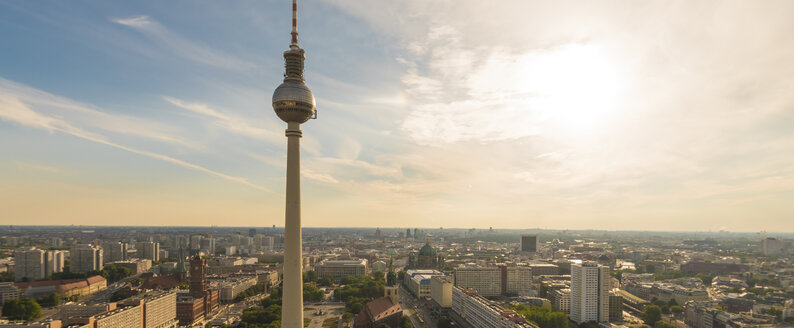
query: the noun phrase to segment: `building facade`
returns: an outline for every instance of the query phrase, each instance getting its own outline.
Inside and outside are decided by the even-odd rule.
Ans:
[[[525,318],[513,311],[508,311],[502,308],[495,303],[479,295],[475,290],[453,287],[452,292],[452,311],[471,326],[479,328],[511,328],[515,327],[528,328],[536,328],[538,327],[528,322]]]
[[[611,277],[608,267],[592,262],[574,262],[571,266],[571,304],[570,319],[579,324],[586,322],[607,322],[609,319],[609,292],[611,284]]]
[[[472,266],[465,266],[454,269],[454,284],[458,287],[476,290],[482,297],[492,297],[504,295],[520,295],[528,292],[531,287],[532,281],[532,273],[530,267],[520,266],[509,267],[505,266],[490,266],[486,267]]]
[[[128,244],[120,242],[113,242],[109,243],[103,244],[103,249],[105,252],[104,256],[106,262],[111,262],[124,261],[128,260]]]
[[[86,272],[98,270],[102,270],[104,262],[104,253],[102,248],[98,246],[90,244],[79,244],[72,248],[70,255],[71,257],[71,265],[70,272]]]
[[[350,276],[362,276],[367,274],[367,259],[355,259],[353,260],[325,260],[316,266],[315,269],[318,279],[329,277],[336,281],[340,281],[344,278]]]
[[[522,252],[533,253],[538,251],[538,240],[537,235],[522,235],[521,238],[521,250]]]

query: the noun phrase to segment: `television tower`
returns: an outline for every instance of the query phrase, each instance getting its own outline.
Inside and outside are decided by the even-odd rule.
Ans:
[[[277,87],[273,94],[272,103],[274,110],[278,117],[287,123],[286,135],[287,139],[286,205],[285,214],[282,313],[281,323],[284,328],[303,328],[302,238],[301,230],[300,181],[300,145],[299,141],[302,135],[300,125],[312,118],[316,118],[315,98],[305,83],[303,75],[305,52],[298,46],[297,17],[297,0],[293,0],[292,9],[292,20],[291,43],[288,50],[283,53],[285,61],[285,71],[283,83]]]

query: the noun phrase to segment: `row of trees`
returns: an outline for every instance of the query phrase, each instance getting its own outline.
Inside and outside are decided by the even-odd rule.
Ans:
[[[541,307],[531,307],[524,305],[518,305],[510,308],[523,316],[529,321],[533,322],[542,328],[569,328],[569,323],[568,317],[565,313],[552,311],[550,309]]]
[[[257,284],[255,285],[250,287],[235,297],[235,302],[243,301],[244,300],[249,297],[257,295],[263,293],[265,290],[265,285],[263,284]]]
[[[109,264],[104,266],[102,270],[95,270],[83,273],[72,272],[67,268],[65,267],[63,272],[55,272],[46,280],[84,279],[93,276],[99,275],[105,278],[108,283],[113,283],[135,274],[135,272],[128,268]]]

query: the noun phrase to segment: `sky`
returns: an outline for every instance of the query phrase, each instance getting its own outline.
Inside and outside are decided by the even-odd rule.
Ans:
[[[794,232],[794,10],[794,1],[579,1],[380,0],[308,0],[299,2],[299,42],[307,54],[305,79],[317,98],[318,118],[301,125],[303,226],[316,227],[382,227],[742,231]],[[291,1],[10,1],[0,4],[0,224],[283,226],[286,151],[285,124],[275,116],[269,99],[284,74],[282,52],[288,49]]]

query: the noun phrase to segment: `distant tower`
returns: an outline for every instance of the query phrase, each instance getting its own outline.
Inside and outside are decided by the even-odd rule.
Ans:
[[[283,328],[303,328],[302,265],[302,256],[300,190],[300,146],[299,141],[302,135],[299,125],[316,116],[315,99],[310,89],[306,86],[303,74],[305,51],[298,46],[297,17],[297,0],[293,0],[292,9],[292,34],[290,49],[283,53],[285,61],[285,71],[283,83],[275,89],[272,99],[272,105],[278,117],[287,123],[286,135],[288,140],[287,151],[287,168],[286,199],[284,240],[283,286],[282,313],[281,323]]]

